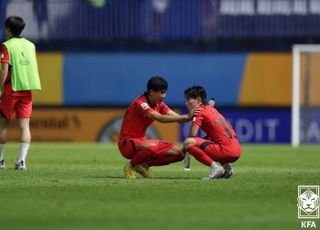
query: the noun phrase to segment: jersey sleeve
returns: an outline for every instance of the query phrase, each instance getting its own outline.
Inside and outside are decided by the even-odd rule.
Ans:
[[[196,115],[193,119],[192,124],[194,126],[199,126],[200,127],[202,123],[203,119],[203,114],[201,111],[200,113]]]
[[[136,104],[136,108],[137,112],[141,114],[145,117],[149,114],[149,113],[154,111],[149,105],[147,102],[141,101],[137,101]]]
[[[9,54],[7,49],[5,45],[1,45],[0,52],[0,61],[3,63],[9,63]]]
[[[170,110],[170,109],[163,101],[160,105],[160,110],[158,111],[162,114],[167,114]]]

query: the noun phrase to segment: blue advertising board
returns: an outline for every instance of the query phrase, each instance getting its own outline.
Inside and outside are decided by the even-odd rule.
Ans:
[[[290,109],[252,109],[235,108],[231,109],[221,109],[219,110],[229,121],[232,125],[236,133],[240,143],[289,143],[291,139],[291,113]],[[181,141],[185,139],[190,129],[191,122],[189,122],[181,125]],[[204,134],[200,131],[199,135],[201,136]]]
[[[290,108],[233,108],[229,109],[219,109],[219,112],[225,116],[232,125],[236,133],[240,143],[279,143],[287,144],[291,142],[291,112]],[[310,109],[308,110],[302,110],[300,116],[301,119],[300,124],[300,139],[302,143],[320,144],[320,109]],[[188,122],[180,125],[180,140],[183,141],[187,136],[192,122]],[[200,129],[199,136],[206,136]],[[185,109],[181,112],[186,113]]]
[[[320,142],[320,110],[318,109],[305,109],[300,112],[300,119],[301,117],[300,126],[300,142],[302,143],[306,143],[319,144]]]

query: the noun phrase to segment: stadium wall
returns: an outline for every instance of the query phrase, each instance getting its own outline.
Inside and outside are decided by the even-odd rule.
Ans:
[[[166,100],[168,104],[177,108],[177,112],[184,113],[184,105],[183,90],[191,85],[198,84],[205,86],[209,97],[215,97],[219,108],[228,106],[229,110],[225,108],[220,109],[232,123],[242,143],[288,143],[290,139],[290,112],[289,107],[291,99],[291,53],[285,53],[144,53],[64,52],[39,52],[38,58],[43,90],[34,92],[34,102],[35,106],[31,125],[34,141],[112,142],[117,140],[121,124],[121,119],[126,108],[132,100],[144,91],[149,77],[157,74],[165,76],[169,83],[169,89]],[[174,124],[166,125],[155,123],[149,131],[150,137],[166,139],[176,142],[184,139],[190,124]],[[19,140],[19,129],[17,124],[13,124],[14,128],[10,130],[8,134],[11,140]],[[261,107],[282,107],[276,110],[262,110]],[[254,110],[255,105],[261,108]],[[314,138],[313,133],[309,138]]]
[[[49,107],[35,107],[33,111],[32,118],[30,123],[32,134],[32,140],[35,141],[71,142],[116,142],[118,139],[121,126],[122,118],[126,110],[125,108],[114,108],[110,109],[98,108],[71,108]],[[150,138],[169,140],[177,142],[179,139],[179,128],[177,123],[173,123],[163,124],[155,122],[148,130],[147,133]],[[18,121],[15,119],[8,130],[8,138],[12,141],[20,141],[20,131]]]
[[[40,72],[44,91],[34,93],[34,101],[36,105],[89,106],[127,106],[137,95],[142,94],[145,89],[147,80],[154,75],[163,75],[169,81],[169,89],[166,100],[168,104],[176,106],[184,106],[183,90],[192,85],[197,84],[205,86],[209,97],[214,97],[219,105],[224,106],[290,106],[291,102],[291,53],[155,53],[55,53],[45,52],[38,55]]]
[[[125,108],[72,108],[50,107],[35,107],[33,113],[30,126],[32,131],[32,137],[33,141],[75,142],[116,142],[118,139],[123,116],[126,110]],[[230,121],[234,128],[241,143],[289,143],[291,130],[291,114],[289,108],[279,108],[275,109],[265,108],[219,108],[219,111]],[[155,139],[160,139],[177,142],[184,140],[189,131],[191,123],[176,124],[176,123],[162,124],[158,122],[154,122],[147,132],[147,137]],[[306,140],[310,143],[320,143],[320,114],[317,110],[309,113],[310,118],[309,122],[302,124],[304,140]],[[15,119],[8,131],[8,138],[13,141],[19,141],[20,135],[19,125]],[[175,109],[179,113],[186,113],[185,109]],[[200,131],[200,136],[203,135]]]

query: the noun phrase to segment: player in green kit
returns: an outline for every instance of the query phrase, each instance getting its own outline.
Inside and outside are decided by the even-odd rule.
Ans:
[[[29,128],[31,113],[32,115],[32,94],[31,90],[40,90],[41,86],[39,76],[37,63],[35,45],[31,42],[24,38],[20,37],[20,35],[25,26],[25,21],[20,17],[12,16],[5,19],[5,30],[8,40],[3,43],[0,50],[0,87],[1,91],[0,106],[0,169],[5,169],[4,152],[4,147],[7,140],[6,135],[8,126],[12,118],[14,113],[19,122],[21,134],[20,143],[20,152],[15,165],[15,169],[22,170],[26,170],[26,158],[29,148],[31,140],[30,127]]]

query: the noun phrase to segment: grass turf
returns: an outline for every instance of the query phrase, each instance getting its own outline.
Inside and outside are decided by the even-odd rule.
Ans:
[[[284,230],[301,229],[300,222],[297,218],[297,185],[320,185],[320,148],[316,146],[303,146],[297,149],[279,145],[243,145],[242,156],[234,165],[236,174],[228,180],[201,180],[208,175],[208,168],[198,163],[193,159],[191,163],[191,172],[182,171],[182,162],[162,167],[153,167],[154,179],[144,179],[128,180],[124,179],[122,170],[126,160],[122,158],[115,145],[95,144],[33,143],[27,161],[28,170],[24,172],[13,170],[14,160],[17,156],[18,144],[6,144],[5,156],[7,169],[0,171],[0,229],[48,230],[53,229],[113,229],[202,229],[280,229]],[[317,227],[320,227],[320,221],[316,220]]]

